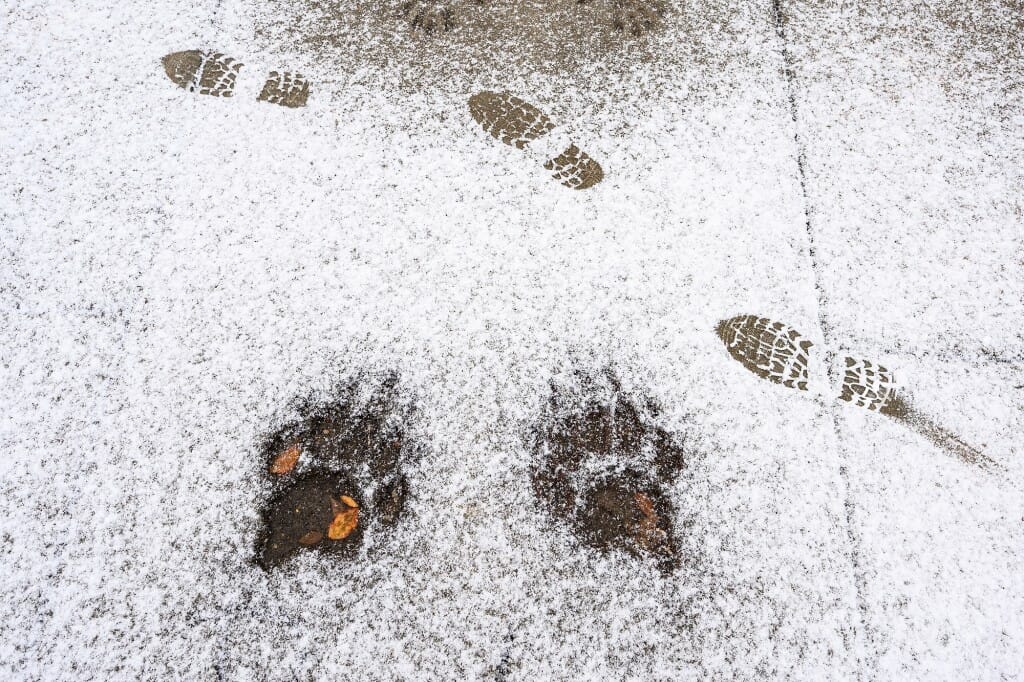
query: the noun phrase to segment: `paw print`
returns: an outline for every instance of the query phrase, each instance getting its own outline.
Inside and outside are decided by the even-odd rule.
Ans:
[[[625,34],[634,37],[640,37],[658,28],[660,25],[665,12],[664,2],[644,0],[616,0],[613,23],[615,28]]]
[[[453,11],[450,2],[438,2],[426,0],[411,0],[402,4],[401,9],[403,15],[409,22],[413,29],[427,33],[444,32],[452,30],[455,24]]]
[[[400,5],[400,13],[410,24],[414,30],[427,34],[446,32],[455,28],[460,7],[469,2],[476,5],[484,5],[486,0],[407,0]]]
[[[403,424],[407,415],[396,406],[393,381],[387,383],[366,403],[358,403],[352,390],[340,401],[307,409],[304,418],[281,429],[270,439],[265,451],[265,474],[273,490],[262,514],[263,525],[258,542],[256,561],[265,570],[276,569],[297,554],[308,552],[345,559],[354,557],[368,535],[385,535],[404,515],[408,490],[404,469],[412,461],[415,449],[404,433]]]
[[[555,389],[534,443],[535,464],[531,475],[534,491],[555,522],[567,526],[581,542],[603,552],[623,552],[636,558],[652,560],[662,573],[669,573],[680,565],[679,547],[674,528],[675,509],[665,489],[686,464],[685,450],[679,440],[651,421],[657,417],[657,407],[649,400],[635,401],[621,393],[613,376],[605,387],[596,387],[590,382],[585,383],[582,392],[575,394]]]
[[[662,0],[596,0],[603,4],[597,9],[605,16],[610,13],[612,26],[626,36],[639,37],[659,28],[666,11],[666,3]],[[581,4],[592,5],[595,0],[576,0]]]

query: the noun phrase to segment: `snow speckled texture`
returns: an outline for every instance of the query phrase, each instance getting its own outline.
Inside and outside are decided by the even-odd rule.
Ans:
[[[979,476],[892,421],[851,408],[840,409],[837,427],[849,472],[852,534],[856,541],[864,614],[863,669],[867,679],[1008,679],[1020,674],[1024,604],[1024,516],[1019,483],[1024,424],[1024,207],[1020,189],[1024,184],[1024,7],[1014,2],[957,3],[942,1],[927,3],[866,2],[840,8],[831,2],[789,2],[800,135],[805,142],[810,212],[819,261],[829,340],[848,351],[898,369],[917,406],[1007,467],[1000,476]]]
[[[1014,99],[991,135],[959,135],[996,119],[969,99],[946,98],[913,75],[931,53],[920,44],[870,49],[835,16],[808,6],[791,24],[799,136],[769,3],[754,5],[722,36],[725,68],[706,73],[683,57],[636,65],[629,88],[600,90],[524,72],[511,81],[453,74],[442,87],[387,88],[391,73],[366,73],[253,39],[257,7],[236,1],[119,8],[87,0],[70,9],[39,1],[4,10],[0,267],[2,505],[0,520],[0,671],[17,679],[403,679],[960,678],[1014,676],[1024,640],[1019,432],[1022,426],[1020,225],[1021,107]],[[263,437],[295,415],[296,403],[360,376],[368,387],[392,369],[416,414],[408,429],[427,451],[410,477],[412,517],[394,538],[347,566],[302,563],[270,577],[251,565],[262,488],[256,455]],[[693,561],[668,578],[622,555],[601,558],[546,521],[529,487],[526,438],[554,380],[611,365],[628,391],[644,392],[663,404],[663,426],[689,437],[698,451],[672,490]],[[1000,476],[968,469],[892,422],[760,381],[729,358],[712,330],[719,318],[757,313],[893,364],[908,376],[919,402],[1008,467]],[[551,113],[606,170],[606,180],[586,193],[566,191],[516,150],[495,143],[468,116],[468,95],[483,88],[509,88]],[[168,81],[159,63],[163,54],[202,47],[221,50],[247,64],[234,99],[191,96]],[[255,101],[262,72],[298,67],[314,81],[308,108],[292,111]],[[957,194],[929,184],[950,154],[964,167]],[[910,96],[890,100],[872,90],[871,70],[884,67]],[[898,148],[889,142],[926,127],[925,146]],[[684,43],[678,19],[670,19],[664,46]],[[897,234],[905,246],[873,246],[878,233]],[[810,258],[806,205],[810,206],[818,267]],[[944,302],[932,315],[915,314],[933,296]],[[796,161],[805,149],[806,201]],[[957,268],[942,246],[956,240]],[[895,252],[907,268],[887,270]]]

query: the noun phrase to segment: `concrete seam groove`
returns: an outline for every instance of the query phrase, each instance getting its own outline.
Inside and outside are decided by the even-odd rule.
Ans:
[[[822,284],[821,265],[818,257],[806,176],[806,147],[800,132],[800,122],[794,61],[786,33],[783,0],[771,0],[772,18],[780,44],[796,153],[799,182],[802,194],[805,227],[817,301],[817,316],[826,348],[832,346],[832,329],[827,317],[826,306],[827,299]],[[852,495],[847,464],[848,454],[843,444],[838,415],[834,405],[829,408],[836,439],[836,444],[841,460],[839,471],[843,486],[843,503],[847,536],[853,573],[856,605],[859,613],[859,633],[854,633],[854,642],[861,641],[854,651],[859,680],[864,678],[863,659],[867,609],[865,598],[866,582],[860,559],[861,540],[855,528],[855,505]],[[830,358],[826,356],[824,365],[829,368],[832,363]]]

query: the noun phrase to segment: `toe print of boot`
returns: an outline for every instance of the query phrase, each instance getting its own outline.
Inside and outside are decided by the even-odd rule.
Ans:
[[[603,552],[623,552],[638,558],[653,560],[658,569],[667,574],[678,567],[681,560],[674,528],[675,510],[666,491],[673,478],[685,465],[684,450],[677,440],[661,428],[648,422],[658,413],[651,401],[639,401],[642,407],[619,391],[613,379],[608,393],[603,390],[584,391],[583,395],[572,395],[555,389],[537,432],[534,447],[535,463],[531,474],[534,491],[555,523],[567,526],[581,542]]]
[[[190,92],[221,97],[233,97],[236,79],[243,64],[221,53],[196,50],[189,50],[166,55],[162,60],[165,71],[170,80],[180,87]]]
[[[369,534],[384,537],[403,517],[408,490],[404,470],[413,459],[415,450],[402,428],[409,414],[397,407],[394,383],[388,383],[366,403],[358,403],[348,391],[346,397],[334,403],[307,409],[304,418],[281,429],[270,439],[265,451],[264,470],[272,491],[262,513],[263,524],[257,547],[257,563],[266,570],[276,569],[297,554],[309,552],[351,561]]]
[[[162,60],[165,72],[171,81],[188,92],[221,97],[233,97],[239,73],[244,64],[220,52],[189,50],[166,55]],[[311,85],[301,74],[283,71],[271,71],[256,99],[292,108],[305,106]]]
[[[752,315],[741,315],[719,322],[716,331],[730,355],[749,371],[760,377],[781,385],[807,391],[809,378],[809,355],[813,344],[794,329],[782,323]],[[899,422],[915,431],[943,450],[965,462],[985,467],[995,467],[996,463],[977,449],[972,447],[913,407],[909,395],[900,393],[892,374],[888,369],[873,362],[844,357],[842,386],[837,391],[828,388],[828,396],[865,409],[878,412]]]
[[[485,91],[472,96],[469,101],[470,114],[487,133],[504,143],[521,150],[532,150],[531,142],[535,147],[538,140],[546,140],[548,151],[539,151],[540,160],[546,170],[553,171],[553,177],[566,187],[581,190],[593,187],[605,177],[601,166],[593,159],[570,141],[550,137],[556,128],[551,119],[538,108],[507,92],[495,92]]]

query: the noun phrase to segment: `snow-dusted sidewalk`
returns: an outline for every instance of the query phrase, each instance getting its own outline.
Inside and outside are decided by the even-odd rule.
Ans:
[[[676,2],[661,33],[587,68],[535,68],[518,54],[426,63],[444,51],[399,35],[394,55],[355,31],[338,46],[298,20],[306,3],[229,0],[122,7],[86,0],[73,6],[28,1],[2,10],[0,109],[0,447],[0,670],[11,679],[766,679],[1009,679],[1018,676],[1024,640],[1024,335],[1024,64],[1020,8],[998,2],[862,3],[843,9],[816,1]],[[263,503],[260,445],[308,399],[330,399],[339,384],[394,371],[423,455],[409,475],[411,513],[393,537],[345,564],[305,556],[287,570],[267,574],[252,563]],[[530,438],[555,383],[574,373],[614,368],[624,391],[660,403],[659,425],[690,443],[692,459],[669,487],[690,560],[666,576],[625,554],[599,555],[547,518],[530,485]],[[871,359],[894,369],[922,409],[1001,465],[993,472],[970,466],[884,416],[760,380],[733,360],[714,331],[719,321],[745,313],[791,324],[820,348]],[[602,182],[584,191],[565,189],[528,156],[489,137],[474,121],[466,102],[479,90],[512,91],[545,110],[605,170]],[[161,57],[189,49],[217,49],[246,63],[232,99],[190,95],[167,79]],[[299,69],[312,83],[308,106],[292,109],[256,101],[263,79],[272,69]]]

